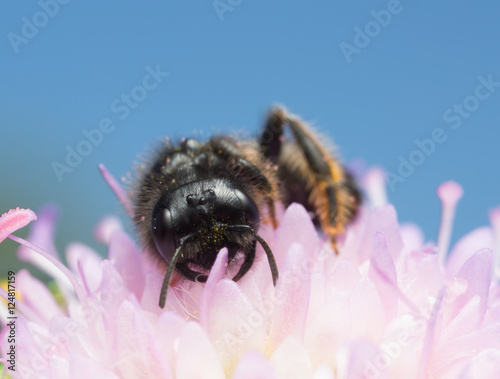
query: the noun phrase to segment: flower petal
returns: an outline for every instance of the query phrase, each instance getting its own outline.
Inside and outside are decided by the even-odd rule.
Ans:
[[[256,379],[260,378],[264,379],[277,379],[276,375],[273,368],[263,355],[253,350],[249,350],[243,357],[239,362],[234,371],[230,379]]]
[[[500,352],[500,328],[498,323],[494,323],[486,326],[480,329],[468,334],[458,336],[450,342],[442,343],[436,346],[432,354],[431,360],[429,365],[430,369],[427,373],[432,377],[441,377],[445,372],[450,370],[455,365],[463,366],[464,363],[475,357],[482,351],[489,349],[494,349]]]
[[[454,318],[462,309],[471,298],[476,295],[479,296],[480,300],[478,307],[480,318],[482,321],[486,311],[488,299],[489,289],[491,282],[491,270],[493,262],[493,252],[489,249],[482,249],[476,253],[464,263],[456,278],[460,278],[466,281],[467,286],[463,294],[457,297],[451,306],[448,320]]]
[[[489,227],[480,227],[467,234],[458,241],[451,251],[446,262],[446,274],[448,278],[452,278],[456,276],[463,265],[470,258],[478,251],[485,248],[493,249],[493,230]]]
[[[301,340],[303,339],[305,323],[309,306],[310,286],[310,277],[309,270],[307,266],[307,257],[301,245],[294,243],[290,247],[277,284],[275,296],[276,301],[276,305],[270,333],[269,347],[272,352],[287,336],[294,336]]]
[[[370,269],[369,272],[369,277],[375,284],[378,290],[382,300],[388,321],[395,317],[397,313],[398,304],[397,283],[397,275],[393,260],[388,250],[387,243],[383,234],[378,231],[373,238],[373,246]]]
[[[227,270],[228,258],[228,248],[223,248],[219,253],[213,266],[211,270],[204,289],[201,300],[200,309],[200,322],[204,329],[208,330],[210,321],[209,318],[209,314],[211,307],[211,303],[215,295],[215,288],[217,284],[225,275]]]
[[[199,324],[195,322],[188,322],[182,332],[178,345],[177,358],[175,364],[175,379],[190,379],[194,378],[201,379],[224,379],[225,375],[214,349],[207,336]]]
[[[32,221],[37,219],[36,214],[32,211],[28,209],[24,209],[16,208],[17,209],[12,209],[5,213],[1,215],[0,220],[0,243],[12,233],[17,230],[27,225]]]
[[[120,371],[120,377],[127,378],[172,378],[172,372],[169,365],[160,352],[159,344],[161,340],[154,338],[156,332],[147,321],[137,305],[129,301],[124,301],[121,306],[117,314],[116,323],[117,332],[114,347],[115,356],[114,359],[114,367]]]
[[[255,349],[261,351],[265,351],[266,329],[267,325],[263,314],[255,309],[233,280],[224,279],[216,285],[214,293],[216,294],[212,300],[211,307],[207,316],[207,334],[213,343],[222,365],[226,368],[235,366],[237,362],[244,354],[248,349]]]
[[[472,379],[476,378],[487,379],[496,379],[500,378],[500,351],[495,349],[488,349],[478,354],[476,357],[471,359],[462,372],[461,378],[468,378]]]
[[[309,215],[303,206],[295,203],[293,203],[288,207],[280,224],[276,231],[276,235],[274,245],[271,247],[275,256],[278,267],[281,268],[286,258],[286,254],[293,242],[308,248],[308,254],[313,255],[320,249],[318,235],[316,231]]]
[[[99,222],[94,229],[94,238],[98,241],[104,244],[109,245],[112,234],[116,231],[123,230],[122,224],[119,218],[109,215],[102,218]]]
[[[350,298],[351,318],[352,325],[351,334],[351,338],[367,338],[374,341],[378,341],[384,330],[386,317],[382,301],[378,292],[374,284],[369,278],[363,277],[358,283],[351,294]]]
[[[281,344],[270,358],[270,363],[274,368],[279,378],[295,379],[305,379],[312,378],[313,372],[313,368],[307,351],[299,339],[293,336],[288,336]]]
[[[333,272],[329,275],[326,286],[327,288],[336,292],[344,292],[349,295],[354,289],[361,278],[361,275],[357,267],[350,261],[343,259],[341,259],[338,263]]]
[[[313,379],[335,379],[332,371],[329,366],[325,365],[320,365],[315,370]]]
[[[28,307],[32,309],[34,315],[38,318],[44,323],[48,323],[52,317],[63,314],[61,309],[48,289],[41,281],[30,275],[27,270],[20,270],[16,276],[17,288],[23,299],[23,301]]]
[[[101,174],[106,182],[110,188],[114,193],[125,209],[128,215],[133,219],[134,217],[134,208],[131,200],[129,195],[123,188],[120,184],[114,177],[107,169],[103,164],[99,164],[98,168]]]
[[[42,207],[38,213],[38,220],[30,228],[28,240],[35,245],[43,247],[46,252],[56,258],[59,256],[54,243],[54,239],[56,227],[59,216],[59,209],[54,205],[48,205],[43,207]],[[28,262],[40,259],[40,257],[30,249],[25,246],[21,245],[18,250],[17,254],[19,258]]]
[[[334,296],[330,296],[324,305],[323,309],[308,322],[305,333],[305,339],[304,343],[309,353],[314,366],[324,363],[334,367],[336,364],[336,353],[342,344],[350,339],[352,326],[352,316],[350,310],[349,296],[345,293],[339,293]]]
[[[120,274],[125,285],[130,292],[134,293],[137,299],[141,299],[145,284],[145,276],[141,262],[141,257],[135,244],[129,236],[123,230],[116,230],[110,237],[108,259],[111,260],[114,266]]]
[[[160,347],[163,352],[162,357],[169,362],[175,362],[179,340],[186,325],[187,321],[181,318],[180,316],[173,312],[164,312],[159,316],[157,335],[161,336],[161,340],[162,342]]]
[[[388,357],[381,353],[378,348],[369,341],[360,339],[362,340],[354,340],[348,343],[339,350],[338,355],[338,371],[337,379],[363,378],[388,378],[386,369],[390,362]]]
[[[69,359],[69,373],[68,377],[76,379],[86,379],[90,378],[103,379],[117,379],[120,377],[117,375],[98,361],[82,356],[76,354],[72,354]]]
[[[363,228],[359,228],[358,233],[347,233],[346,242],[343,248],[344,258],[349,259],[358,264],[362,263],[370,258],[372,247],[372,239],[376,232],[382,232],[386,239],[389,252],[395,262],[403,249],[403,244],[399,230],[396,211],[392,205],[387,204],[379,207],[371,211]]]
[[[66,258],[69,266],[74,273],[79,273],[79,277],[87,288],[88,292],[94,293],[99,286],[102,279],[102,269],[101,265],[102,259],[92,248],[80,243],[75,242],[68,245],[66,249]]]

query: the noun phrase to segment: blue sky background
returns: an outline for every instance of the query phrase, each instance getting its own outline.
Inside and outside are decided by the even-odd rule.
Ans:
[[[436,239],[441,207],[434,193],[440,182],[452,179],[462,184],[466,193],[458,208],[454,238],[488,222],[487,210],[500,204],[499,159],[500,87],[479,94],[488,99],[473,101],[480,77],[500,81],[499,17],[500,5],[495,1],[471,1],[437,2],[420,0],[343,2],[323,1],[238,1],[226,2],[226,13],[218,14],[212,1],[85,2],[69,1],[54,8],[54,1],[22,2],[10,0],[0,5],[0,122],[2,134],[0,141],[0,211],[18,206],[36,209],[46,202],[57,202],[62,211],[57,240],[60,247],[75,239],[90,243],[92,228],[104,213],[123,213],[117,201],[101,179],[96,166],[102,161],[118,178],[126,173],[138,154],[159,137],[208,136],[213,132],[242,131],[250,136],[256,134],[270,105],[278,101],[316,125],[317,129],[335,140],[345,160],[363,159],[367,165],[380,165],[397,175],[400,155],[408,159],[416,147],[414,140],[430,138],[438,127],[448,136],[403,183],[397,183],[389,193],[390,201],[396,205],[400,221],[414,221],[422,227],[428,239]],[[74,148],[85,138],[81,131],[96,128],[102,118],[111,118],[116,128],[59,183],[51,165],[54,160],[66,165],[66,145]],[[171,73],[121,120],[124,113],[114,113],[110,104],[142,83],[148,66]],[[444,120],[443,113],[466,100],[474,109],[456,130],[451,127],[459,121]],[[395,11],[377,29],[372,11],[389,10]],[[341,48],[342,42],[358,48],[347,60]],[[1,244],[3,256],[12,257],[14,243]],[[357,28],[373,35],[369,41],[356,40]],[[54,15],[44,17],[42,3]],[[41,24],[34,32],[25,22]],[[23,32],[30,37],[12,44],[12,38],[23,38]]]

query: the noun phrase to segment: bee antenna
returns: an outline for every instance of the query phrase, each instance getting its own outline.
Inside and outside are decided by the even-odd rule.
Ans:
[[[272,251],[266,241],[259,235],[256,232],[251,226],[242,224],[243,225],[225,225],[224,227],[227,229],[246,229],[252,232],[252,233],[263,248],[267,256],[272,275],[273,285],[276,286],[277,281],[279,277],[279,273],[274,255]]]
[[[169,287],[170,281],[172,276],[178,259],[180,255],[180,252],[185,242],[199,235],[199,232],[195,232],[187,235],[181,238],[179,242],[179,245],[174,254],[172,259],[169,263],[167,271],[164,278],[161,290],[159,302],[159,306],[163,309],[165,305],[166,301],[167,292]]]

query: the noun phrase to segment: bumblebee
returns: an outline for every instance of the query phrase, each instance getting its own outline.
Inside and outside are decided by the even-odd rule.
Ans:
[[[261,222],[271,224],[276,228],[275,204],[279,201],[286,205],[296,202],[303,204],[312,215],[315,223],[330,240],[336,252],[336,238],[353,218],[361,201],[361,197],[353,178],[343,167],[336,155],[328,150],[307,124],[280,106],[270,111],[260,136],[255,140],[239,141],[225,135],[215,136],[203,144],[193,139],[186,139],[176,146],[167,140],[163,143],[150,167],[141,174],[134,201],[135,209],[134,221],[146,250],[152,252],[167,268],[160,296],[159,306],[164,307],[168,288],[175,270],[190,281],[205,282],[220,250],[227,247],[229,265],[243,253],[243,262],[233,280],[238,282],[250,269],[255,259],[257,242],[263,247],[268,259],[274,286],[279,276],[277,265],[270,247],[258,233]],[[284,126],[290,127],[293,140],[284,140]]]

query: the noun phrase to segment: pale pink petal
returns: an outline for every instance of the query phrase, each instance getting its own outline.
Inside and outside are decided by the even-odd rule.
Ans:
[[[50,363],[49,361],[50,369],[50,375],[51,379],[61,379],[68,378],[70,374],[70,365],[69,360],[55,355],[50,357]]]
[[[440,340],[443,342],[447,342],[458,336],[472,332],[480,327],[482,323],[484,314],[482,314],[480,305],[481,299],[477,294],[471,298],[460,311],[456,317],[452,319],[450,323],[444,329],[440,336]]]
[[[23,303],[30,308],[40,321],[47,324],[53,316],[62,315],[63,313],[60,307],[56,302],[53,296],[46,286],[39,280],[31,276],[27,270],[21,270],[16,275],[16,286],[23,299]]]
[[[408,373],[413,373],[413,378],[415,378],[418,372],[420,360],[420,353],[427,329],[428,321],[420,315],[404,314],[392,320],[387,326],[382,339],[379,345],[380,352],[391,362],[387,368],[387,372],[391,378],[403,378],[408,377]],[[378,363],[378,367],[382,367],[382,357]]]
[[[293,336],[288,336],[280,345],[273,354],[270,359],[270,362],[276,373],[278,378],[297,379],[307,379],[312,378],[313,372],[313,368],[307,351],[299,339]]]
[[[17,209],[12,209],[5,213],[0,216],[0,243],[12,233],[17,230],[27,225],[32,221],[37,219],[36,214],[32,211],[28,209],[24,209],[16,208]]]
[[[36,313],[36,311],[26,304],[18,299],[14,299],[14,309],[11,304],[9,307],[8,304],[12,299],[12,293],[9,297],[9,293],[4,288],[0,287],[0,297],[6,301],[1,303],[6,305],[2,308],[0,308],[4,313],[0,314],[0,318],[3,323],[2,325],[7,324],[10,317],[18,313],[24,316],[28,320],[38,323],[43,323],[44,321],[42,317]]]
[[[500,351],[500,328],[497,322],[496,324],[491,324],[473,332],[463,335],[458,336],[450,342],[445,343],[441,343],[434,349],[428,374],[438,378],[455,365],[462,367],[466,361],[475,357],[483,350],[492,349]]]
[[[111,235],[110,239],[108,257],[121,276],[124,283],[130,292],[134,293],[137,299],[141,299],[145,284],[145,274],[142,267],[140,254],[135,244],[127,234],[121,230],[117,230]]]
[[[352,328],[351,329],[351,338],[367,338],[374,341],[378,341],[383,332],[386,320],[386,317],[381,298],[373,282],[367,278],[362,278],[358,283],[351,294],[350,299]]]
[[[38,267],[42,268],[46,267],[48,272],[52,273],[60,286],[60,289],[64,292],[65,289],[74,289],[79,300],[83,301],[85,298],[85,292],[81,284],[73,273],[57,259],[41,248],[21,238],[11,235],[11,239],[27,247],[37,253],[42,258],[41,261],[45,264]]]
[[[114,348],[114,368],[120,373],[120,377],[135,378],[163,378],[167,379],[172,378],[172,372],[168,362],[163,358],[159,347],[160,339],[155,339],[156,331],[146,320],[138,307],[129,301],[124,301],[118,311],[115,322],[117,331]]]
[[[44,206],[37,212],[38,218],[37,222],[31,225],[28,240],[35,245],[42,247],[50,254],[59,259],[59,255],[54,242],[60,212],[59,207],[54,204],[49,204]],[[18,252],[18,256],[23,256],[23,254],[29,254],[26,250],[30,251],[26,247],[21,245]]]
[[[330,367],[326,365],[321,365],[316,368],[316,369],[314,373],[313,379],[335,379],[334,375]]]
[[[275,256],[278,267],[283,267],[283,264],[286,258],[286,253],[289,249],[292,243],[296,243],[308,248],[308,254],[314,254],[320,249],[318,235],[316,231],[309,215],[303,206],[294,203],[287,208],[284,217],[276,231],[275,241],[271,248]]]
[[[353,340],[344,346],[338,351],[338,370],[337,379],[344,379],[359,378],[363,379],[378,378],[384,379],[388,378],[387,372],[387,368],[390,364],[390,358],[384,354],[372,343],[366,340]]]
[[[80,278],[86,287],[88,292],[95,292],[99,286],[102,278],[102,270],[101,266],[102,258],[92,249],[86,245],[75,242],[69,244],[66,249],[66,258],[69,266],[74,273],[78,273]]]
[[[211,304],[215,295],[215,288],[218,282],[226,275],[228,260],[228,251],[226,247],[219,252],[215,262],[210,272],[209,276],[205,285],[201,300],[200,307],[200,322],[206,331],[208,331],[209,325],[209,313],[211,308]]]
[[[145,281],[144,288],[140,302],[143,309],[150,311],[155,311],[160,312],[159,301],[161,288],[165,273],[158,269],[147,272],[145,275]],[[174,302],[172,299],[171,295],[174,295],[175,289],[171,287],[168,294],[167,298],[167,302],[165,306],[165,310],[170,310],[171,306]]]
[[[306,324],[308,324],[312,318],[316,316],[324,307],[325,302],[330,298],[329,293],[327,296],[327,290],[326,286],[327,278],[323,271],[316,271],[311,268],[310,287],[309,310],[307,316]]]
[[[361,275],[357,267],[350,261],[344,259],[340,259],[338,263],[333,272],[329,275],[326,287],[337,292],[344,292],[349,295],[354,289],[361,278]]]
[[[397,275],[393,260],[388,250],[387,243],[383,234],[378,231],[373,238],[373,246],[370,269],[369,273],[369,277],[375,284],[381,297],[386,313],[387,320],[390,320],[396,316],[398,304],[397,283]]]
[[[177,355],[175,365],[175,379],[224,379],[225,375],[214,349],[208,338],[199,324],[194,322],[189,322],[184,328],[178,342]]]
[[[103,315],[109,320],[111,320],[115,318],[118,311],[124,301],[127,300],[129,293],[127,290],[124,282],[116,267],[108,260],[104,260],[102,263],[102,279],[99,287],[100,303],[105,307],[106,311]]]
[[[452,278],[456,276],[464,263],[478,251],[485,248],[493,249],[493,230],[489,227],[482,227],[476,229],[459,239],[451,251],[447,259],[446,266],[446,274],[447,278]]]
[[[104,315],[109,308],[105,309],[99,303],[96,299],[88,299],[80,304],[71,304],[68,308],[68,312],[73,323],[68,322],[68,326],[64,326],[69,328],[68,336],[75,334],[76,342],[71,337],[68,341],[76,346],[81,346],[89,357],[99,360],[110,360],[109,344],[105,344],[107,340],[112,339],[115,333],[111,322],[106,331]],[[79,348],[73,351],[79,351]],[[74,323],[78,324],[77,328]]]
[[[123,188],[114,177],[106,168],[102,163],[98,166],[100,171],[100,172],[106,182],[117,197],[123,206],[129,216],[133,219],[134,215],[134,211],[132,202],[129,195],[125,191]]]
[[[471,359],[462,372],[462,378],[468,378],[473,379],[477,378],[486,379],[496,379],[500,378],[500,351],[495,349],[487,349],[482,352],[475,357]]]
[[[437,321],[441,311],[445,291],[444,287],[438,294],[428,322],[427,327],[426,333],[422,348],[420,361],[417,378],[422,379],[428,377],[429,367],[429,363],[432,357],[431,354],[434,346],[438,341],[436,329],[437,329]]]
[[[261,270],[266,270],[266,274],[270,275],[269,267],[266,258],[266,262],[261,262],[264,267],[259,267],[255,270],[251,269],[247,275],[240,279],[237,283],[241,291],[251,302],[254,307],[262,308],[262,304],[265,299],[263,296],[266,296],[266,301],[269,297],[267,295],[269,291],[273,291],[274,287],[270,281],[269,286],[263,287],[267,290],[261,291],[261,285],[262,281],[259,282],[259,277],[256,271]],[[254,267],[256,264],[254,262]]]
[[[404,251],[407,253],[414,251],[421,251],[424,245],[424,236],[422,231],[417,225],[409,223],[405,223],[400,226],[400,233],[404,247]]]
[[[74,379],[90,379],[88,378],[97,379],[117,379],[120,377],[102,364],[95,360],[82,356],[76,354],[72,354],[69,359],[69,373],[68,377]]]
[[[275,349],[286,337],[292,335],[301,340],[303,339],[305,323],[309,304],[310,288],[310,274],[307,265],[307,257],[301,245],[297,244],[292,244],[289,249],[284,264],[281,269],[280,275],[275,292],[276,305],[270,333],[270,348]]]
[[[427,310],[432,309],[433,304],[431,300],[435,298],[445,283],[440,265],[436,254],[431,254],[420,252],[415,252],[407,256],[399,266],[402,271],[398,276],[401,291],[407,298],[411,299],[412,303],[416,305],[418,309],[416,310],[407,303],[401,304],[401,311],[409,311],[417,313],[419,309]]]
[[[50,354],[45,353],[40,347],[26,321],[22,317],[18,317],[15,321],[17,347],[16,352],[16,365],[20,372],[28,374],[26,377],[32,376],[37,378],[49,375],[49,364]]]
[[[163,312],[158,320],[157,335],[161,336],[161,343],[160,347],[162,350],[164,359],[168,362],[175,362],[179,340],[182,334],[183,330],[187,323],[187,321],[181,318],[177,313],[171,312]]]
[[[457,277],[463,279],[467,284],[466,290],[459,296],[456,299],[451,306],[450,309],[447,320],[454,318],[472,297],[477,295],[481,299],[478,308],[480,320],[482,320],[486,311],[490,284],[491,284],[491,271],[493,260],[493,255],[491,249],[484,249],[479,251],[466,261],[458,273]]]
[[[352,316],[350,310],[349,296],[345,293],[340,293],[334,296],[329,296],[321,311],[307,323],[305,334],[304,343],[310,355],[313,365],[316,366],[321,363],[325,363],[333,367],[336,363],[336,353],[342,344],[350,339],[352,326]]]
[[[242,358],[238,363],[230,379],[277,379],[276,375],[273,368],[263,355],[253,350],[249,350]]]
[[[223,367],[233,367],[248,349],[255,349],[261,351],[265,351],[265,342],[267,337],[266,330],[267,324],[264,315],[261,310],[255,309],[233,280],[223,279],[216,285],[208,314],[206,320],[206,330],[207,334],[213,343]]]
[[[403,248],[403,244],[399,230],[396,211],[392,205],[386,204],[371,211],[362,234],[346,239],[346,243],[343,248],[346,253],[345,258],[351,259],[359,265],[370,258],[372,247],[372,239],[376,232],[382,232],[386,239],[389,252],[395,262]]]
[[[104,244],[109,245],[111,236],[115,231],[124,230],[120,219],[115,216],[108,215],[102,218],[99,222],[94,229],[94,236],[96,240]]]
[[[49,331],[49,342],[44,346],[45,350],[56,356],[60,357],[67,360],[71,354],[87,355],[87,351],[81,342],[80,337],[84,327],[68,317],[64,316],[55,316],[50,320]],[[105,358],[105,356],[100,355],[99,359]]]

